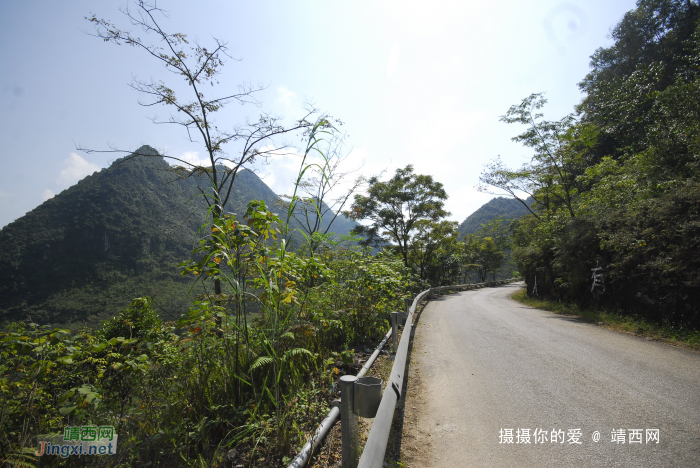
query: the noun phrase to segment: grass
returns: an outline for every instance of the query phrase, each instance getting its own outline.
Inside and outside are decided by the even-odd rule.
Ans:
[[[615,331],[630,334],[668,343],[673,345],[696,350],[700,350],[700,330],[691,330],[667,324],[659,324],[647,321],[643,317],[616,312],[603,309],[583,308],[575,304],[568,304],[553,300],[528,297],[525,289],[522,289],[512,295],[513,299],[525,305],[559,314],[575,316],[587,322],[596,324]]]

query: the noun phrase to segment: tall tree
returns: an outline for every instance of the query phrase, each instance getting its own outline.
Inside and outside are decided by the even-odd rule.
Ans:
[[[134,78],[130,86],[148,99],[139,103],[146,107],[164,105],[176,111],[163,120],[153,117],[153,123],[178,125],[184,129],[190,141],[202,144],[208,157],[205,165],[194,163],[166,154],[154,155],[177,161],[180,176],[206,176],[210,183],[209,187],[200,191],[215,219],[220,217],[231,195],[234,181],[238,172],[258,159],[270,156],[273,151],[278,153],[289,145],[275,145],[276,137],[298,130],[307,131],[314,125],[308,119],[315,109],[308,109],[307,115],[286,127],[281,119],[264,113],[255,121],[250,121],[227,130],[216,125],[215,114],[231,103],[260,105],[254,94],[264,88],[241,84],[235,92],[212,93],[208,90],[216,90],[225,62],[229,57],[227,43],[215,38],[211,47],[206,47],[195,40],[191,45],[185,33],[167,33],[159,24],[159,18],[167,16],[153,1],[137,0],[133,10],[128,7],[119,10],[128,18],[131,25],[159,39],[157,45],[147,42],[131,31],[120,29],[110,22],[93,15],[85,18],[94,25],[96,37],[118,45],[124,44],[140,49],[162,65],[167,72],[185,81],[187,87],[182,93],[178,92],[176,84],[152,79],[146,81]],[[153,154],[144,154],[112,147],[108,152],[131,154],[131,157],[153,157]],[[215,294],[221,294],[220,280],[215,279]],[[237,144],[236,150],[225,151],[228,144]],[[88,153],[96,150],[78,147]],[[190,96],[183,99],[181,93]]]
[[[510,234],[509,221],[502,218],[497,218],[484,225],[475,233],[469,234],[463,239],[464,245],[464,257],[465,269],[468,271],[474,271],[477,275],[479,282],[485,281],[488,274],[492,274],[495,281],[497,271],[503,264],[510,246]]]
[[[415,174],[412,164],[403,168],[399,168],[390,180],[383,182],[376,176],[369,179],[368,195],[355,195],[353,204],[346,215],[356,220],[369,220],[371,224],[358,226],[353,230],[353,234],[365,236],[364,245],[380,245],[390,243],[403,258],[405,266],[410,266],[408,257],[414,233],[420,220],[437,221],[451,214],[444,209],[444,202],[448,197],[441,183],[434,181],[432,176]]]
[[[416,233],[409,254],[409,260],[411,264],[419,273],[420,278],[424,280],[428,279],[428,272],[440,269],[439,260],[454,253],[458,253],[462,244],[458,242],[458,223],[454,221],[443,220],[438,222],[429,220],[422,220],[416,223]],[[439,278],[430,278],[433,284],[439,284]]]
[[[700,13],[697,0],[638,0],[636,8],[626,13],[623,18],[611,31],[613,46],[597,49],[591,57],[591,72],[578,84],[585,97],[577,109],[584,122],[592,122],[601,130],[595,153],[600,158],[607,155],[616,156],[630,148],[638,151],[648,147],[647,132],[648,128],[658,124],[658,118],[651,112],[656,92],[663,90],[681,76],[685,79],[696,79],[700,73],[697,62],[697,23]]]
[[[515,138],[536,151],[532,163],[521,170],[512,171],[495,164],[482,175],[482,182],[515,192],[525,186],[538,203],[534,215],[521,218],[514,230],[514,256],[531,292],[536,281],[538,294],[582,303],[591,302],[642,315],[651,320],[700,327],[700,285],[698,248],[700,165],[700,9],[696,0],[639,0],[635,9],[627,13],[613,31],[613,46],[596,51],[591,62],[592,71],[580,85],[585,94],[577,119],[550,124],[535,113],[543,102],[534,95],[513,108],[503,120],[529,124],[529,131]],[[591,273],[593,269],[604,276],[604,293],[593,287]]]
[[[570,217],[576,216],[572,197],[577,193],[576,180],[575,150],[577,145],[569,144],[574,140],[580,140],[593,137],[585,126],[575,127],[575,118],[570,115],[559,121],[550,121],[542,120],[543,114],[538,111],[548,102],[541,93],[535,93],[522,100],[521,104],[511,107],[505,116],[501,116],[500,120],[506,123],[517,123],[528,126],[527,131],[511,139],[535,150],[531,162],[515,170],[505,167],[499,158],[489,164],[480,177],[480,191],[490,192],[491,188],[498,188],[521,202],[534,216],[538,215],[519,194],[524,193],[534,198],[535,202],[548,213],[556,206],[564,208]]]

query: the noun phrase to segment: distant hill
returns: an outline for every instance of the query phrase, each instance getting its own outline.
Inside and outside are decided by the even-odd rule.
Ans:
[[[39,323],[96,325],[120,312],[135,297],[151,295],[165,319],[178,317],[192,302],[187,296],[193,284],[192,279],[179,275],[178,263],[189,258],[194,245],[197,229],[203,224],[206,208],[197,186],[207,182],[196,178],[178,179],[162,157],[137,157],[126,161],[118,160],[108,168],[87,177],[0,230],[0,322],[30,318]],[[276,194],[252,172],[242,171],[237,176],[227,210],[242,215],[250,199],[262,199],[275,211]],[[344,235],[355,225],[351,220],[339,217],[332,230]],[[138,153],[158,153],[146,146],[139,149]],[[196,289],[193,294],[204,292]]]
[[[475,233],[482,225],[501,216],[507,219],[515,219],[525,215],[529,212],[522,203],[516,199],[501,197],[497,197],[484,204],[477,210],[466,218],[460,225],[458,229],[460,238],[468,234]],[[528,198],[525,202],[529,205],[535,200]]]

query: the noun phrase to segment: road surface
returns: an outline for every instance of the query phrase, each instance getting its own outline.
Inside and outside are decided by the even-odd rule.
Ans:
[[[524,306],[508,297],[522,285],[513,284],[453,294],[430,301],[417,321],[408,382],[404,439],[401,443],[404,463],[412,467],[670,467],[700,467],[700,353],[612,331],[568,317]],[[600,441],[594,442],[595,430],[600,434]],[[658,428],[658,444],[653,438]]]

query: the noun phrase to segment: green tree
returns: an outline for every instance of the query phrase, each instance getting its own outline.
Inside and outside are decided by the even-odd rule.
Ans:
[[[642,149],[646,140],[645,128],[659,121],[649,111],[653,104],[654,91],[661,91],[671,84],[681,75],[687,77],[697,76],[700,71],[697,66],[697,49],[692,45],[700,9],[694,0],[638,0],[636,8],[626,13],[623,18],[610,32],[615,44],[609,47],[597,49],[591,57],[591,70],[578,86],[586,94],[578,109],[584,122],[594,123],[602,132],[595,152],[598,157],[619,154],[622,149],[627,147]],[[630,80],[637,82],[630,86],[623,85],[626,81],[631,84]],[[640,74],[648,76],[640,81]]]
[[[614,45],[597,51],[591,62],[592,71],[580,85],[586,96],[578,108],[579,116],[552,123],[543,120],[536,112],[544,102],[540,95],[532,95],[519,106],[513,106],[503,121],[529,124],[528,131],[514,139],[536,150],[531,164],[518,171],[494,164],[482,174],[482,182],[515,194],[528,191],[536,201],[532,214],[518,221],[514,230],[514,256],[531,292],[536,275],[539,294],[582,303],[592,302],[644,316],[655,321],[695,327],[700,326],[697,302],[700,297],[700,280],[697,275],[700,260],[694,250],[697,243],[697,202],[700,171],[700,105],[700,9],[695,1],[641,0],[613,30]],[[591,268],[601,268],[605,283],[605,294],[591,290]]]
[[[464,267],[468,272],[472,271],[476,273],[479,282],[484,282],[490,273],[495,281],[496,273],[502,266],[509,250],[511,241],[509,225],[508,221],[501,218],[490,221],[484,225],[475,233],[469,234],[463,239],[464,249],[463,257]]]
[[[535,93],[522,100],[520,104],[512,107],[500,120],[510,124],[516,123],[528,126],[527,131],[511,139],[535,150],[530,162],[515,170],[505,167],[498,158],[487,166],[486,170],[480,175],[480,190],[487,192],[492,188],[500,189],[510,196],[520,201],[533,216],[539,217],[538,213],[529,206],[519,194],[524,193],[534,198],[535,202],[546,212],[551,212],[559,207],[563,208],[570,217],[575,217],[574,198],[578,190],[576,183],[577,169],[576,158],[578,145],[571,144],[575,140],[586,146],[595,136],[591,129],[583,126],[576,128],[574,116],[570,115],[559,121],[542,120],[543,114],[538,112],[547,102],[542,93]]]
[[[269,157],[272,151],[285,151],[286,145],[274,145],[276,137],[299,130],[309,130],[314,124],[307,119],[316,111],[310,108],[306,115],[291,125],[285,126],[280,118],[263,113],[257,121],[248,121],[231,129],[223,129],[216,125],[215,114],[231,103],[260,105],[254,94],[264,88],[242,85],[234,92],[211,94],[209,90],[215,89],[229,54],[227,43],[215,38],[211,47],[189,42],[185,33],[167,33],[159,23],[158,17],[166,15],[153,1],[137,0],[133,12],[128,6],[121,10],[132,25],[157,38],[160,44],[151,44],[130,31],[120,29],[110,22],[93,15],[87,18],[95,27],[95,36],[107,42],[128,45],[142,50],[163,66],[166,71],[187,84],[186,92],[178,93],[176,85],[153,79],[146,81],[134,78],[130,86],[148,99],[140,104],[147,107],[162,105],[176,111],[163,121],[153,116],[153,123],[178,125],[183,128],[191,142],[200,142],[204,147],[208,160],[206,165],[195,164],[164,153],[155,155],[178,162],[177,170],[182,177],[207,176],[210,186],[199,189],[214,218],[221,217],[231,195],[235,178],[239,171],[253,163],[256,159]],[[127,153],[134,157],[153,157],[150,153],[141,153],[113,148],[107,152]],[[221,283],[218,277],[215,281],[215,294],[221,294]],[[236,150],[227,150],[228,144],[237,144]],[[78,148],[89,153],[96,150]],[[180,94],[189,94],[189,98],[182,98]]]
[[[364,245],[381,245],[388,242],[402,257],[405,265],[409,266],[409,255],[414,233],[418,228],[418,223],[422,221],[437,221],[451,214],[444,209],[444,202],[448,197],[441,183],[434,181],[432,176],[415,174],[412,165],[397,169],[395,176],[383,183],[376,175],[368,180],[368,195],[355,195],[353,204],[346,215],[356,220],[368,220],[372,223],[368,226],[360,225],[353,229],[353,234],[365,236]]]
[[[461,245],[457,241],[458,237],[457,222],[444,220],[440,221],[422,220],[416,223],[416,232],[409,253],[409,263],[418,272],[421,280],[428,280],[429,271],[434,273],[430,284],[439,284],[441,280],[435,276],[443,276],[434,272],[442,266],[441,261],[458,251]]]

